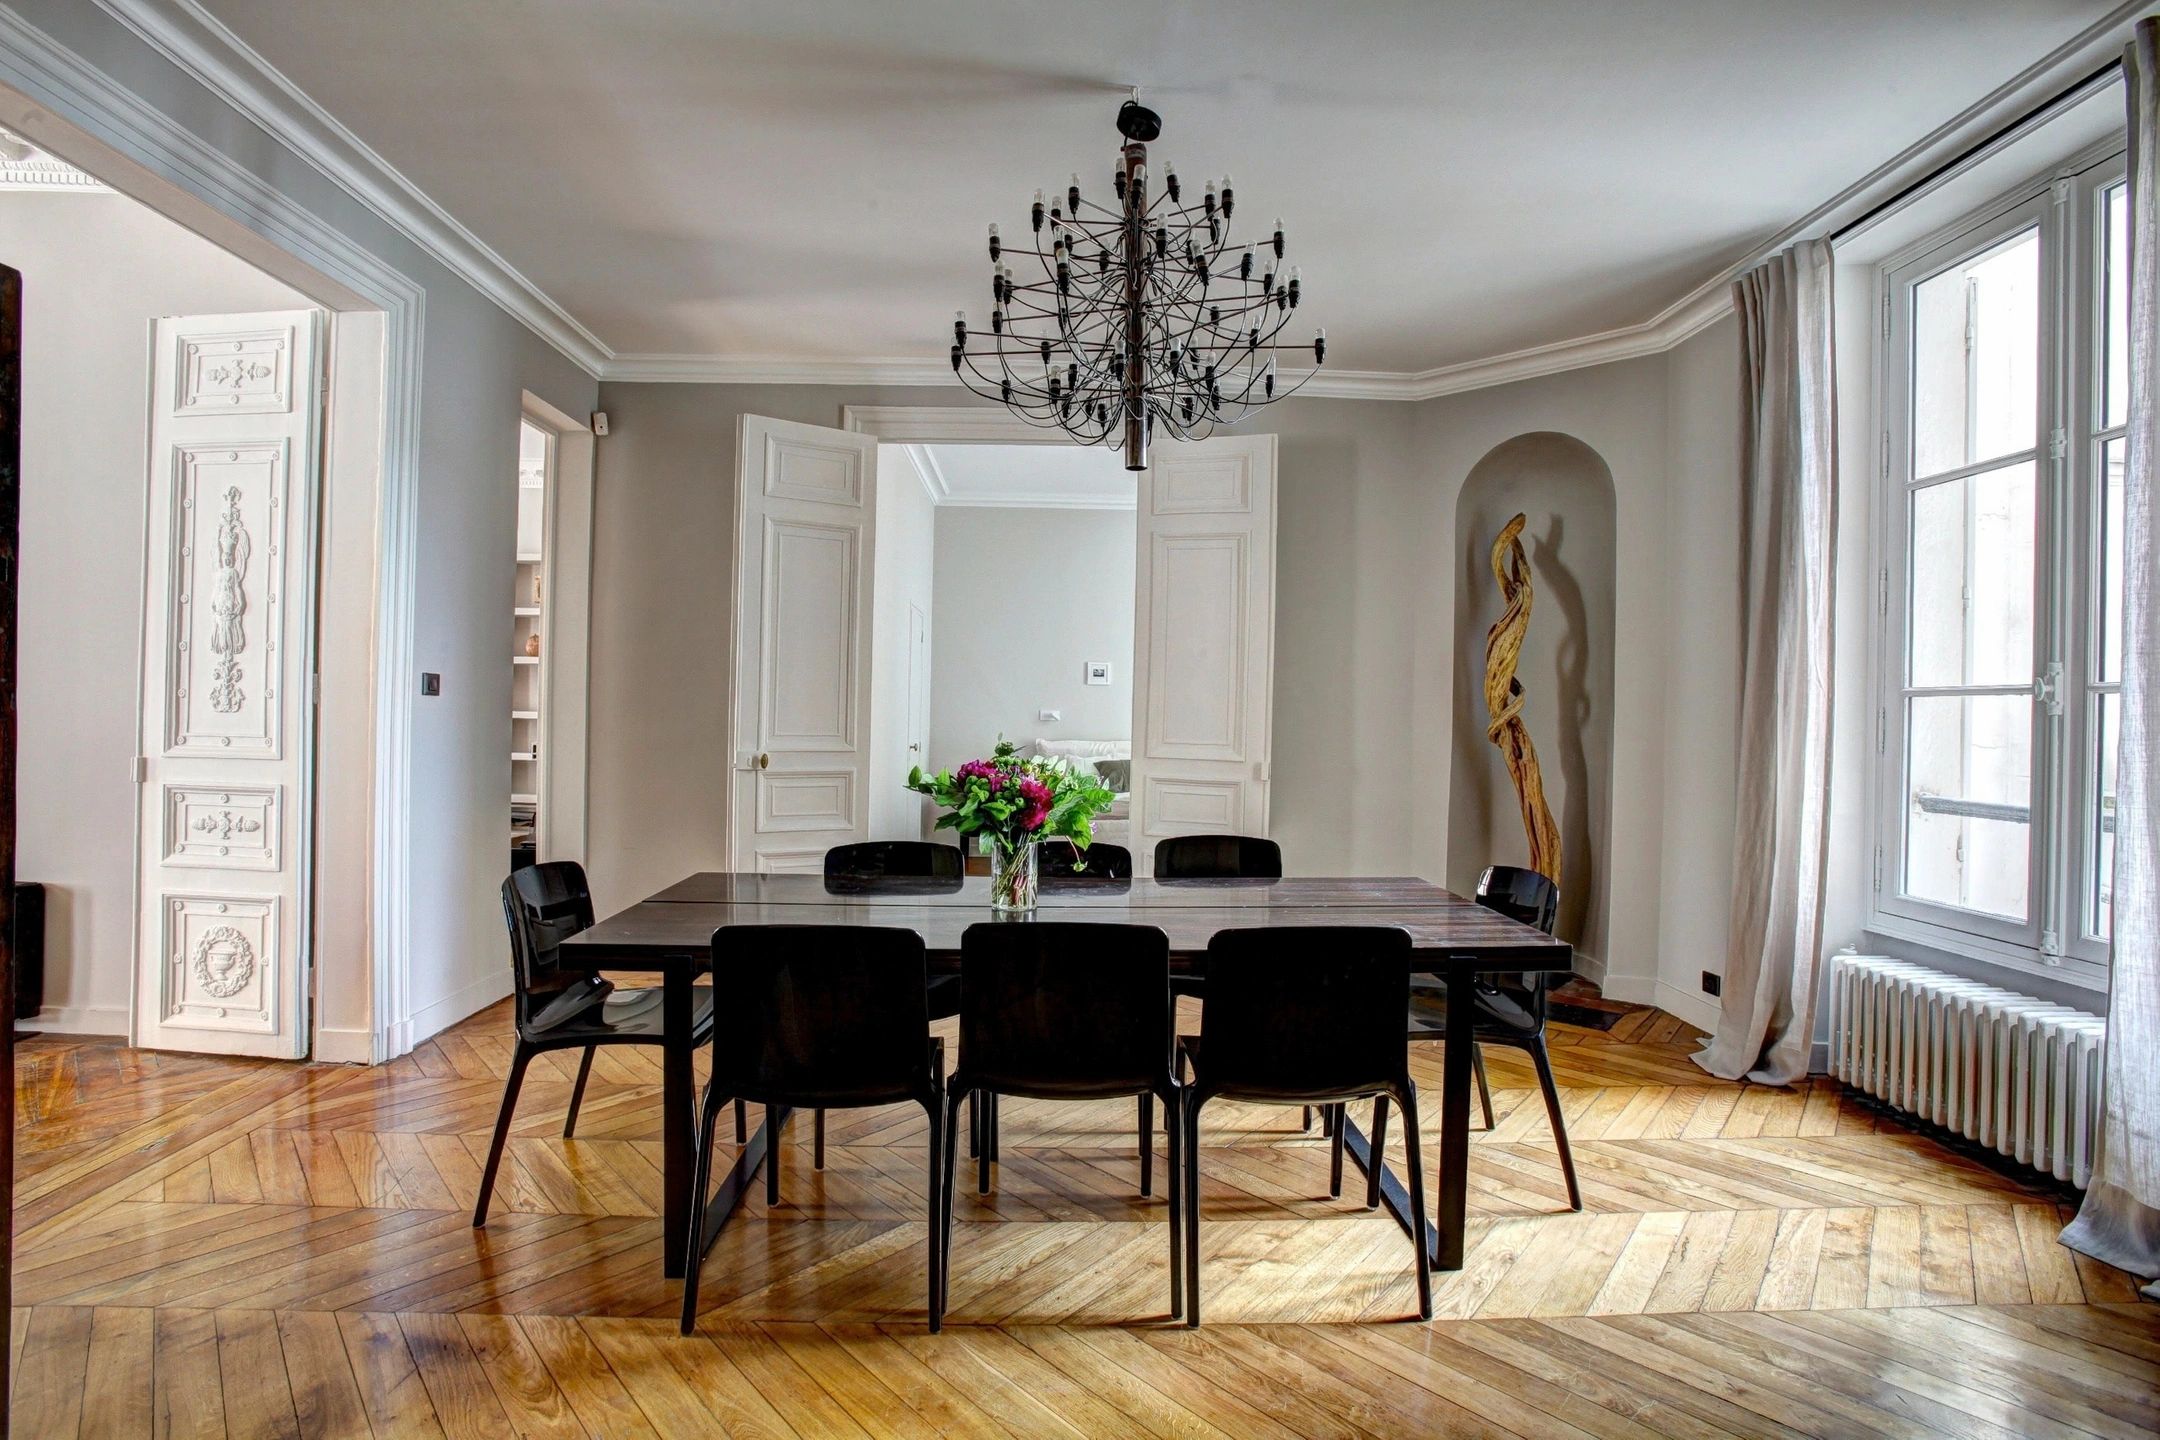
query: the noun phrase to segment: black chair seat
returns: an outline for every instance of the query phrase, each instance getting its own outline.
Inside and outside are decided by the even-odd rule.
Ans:
[[[660,1044],[664,1039],[664,992],[659,986],[613,992],[596,1005],[553,1025],[535,1025],[528,1031],[531,1040],[548,1045]],[[700,984],[693,990],[692,1043],[702,1044],[710,1037],[713,1023],[714,991]]]
[[[1528,997],[1503,989],[1490,989],[1480,985],[1476,993],[1476,1012],[1472,1023],[1477,1039],[1506,1044],[1539,1033],[1542,1023],[1531,1007]],[[1431,1039],[1443,1038],[1448,1016],[1448,1005],[1444,994],[1413,986],[1409,1015],[1412,1031],[1429,1030]]]

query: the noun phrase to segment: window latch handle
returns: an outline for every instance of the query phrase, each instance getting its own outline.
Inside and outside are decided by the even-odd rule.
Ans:
[[[2047,714],[2052,718],[2059,718],[2064,714],[2063,669],[2061,662],[2049,662],[2033,682],[2033,697],[2045,707]]]

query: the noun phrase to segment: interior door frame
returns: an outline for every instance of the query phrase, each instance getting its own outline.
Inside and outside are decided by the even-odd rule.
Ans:
[[[361,1063],[387,1061],[412,1049],[410,859],[419,553],[417,524],[426,293],[423,285],[209,143],[175,126],[145,123],[122,91],[83,85],[84,65],[73,53],[0,9],[0,124],[291,287],[331,314],[331,374],[375,374],[371,414],[342,416],[360,441],[326,470],[324,487],[369,511],[367,610],[370,646],[354,656],[324,646],[316,728],[334,727],[367,755],[366,782],[347,799],[320,785],[314,835],[318,933],[310,1021],[312,1059]],[[351,971],[338,979],[357,996],[333,1015],[322,1004],[325,973],[333,963]],[[322,859],[333,847],[347,859],[334,880]],[[335,905],[352,922],[333,933],[327,918]],[[343,892],[364,874],[358,899]]]
[[[590,662],[595,446],[591,428],[527,390],[521,397],[521,417],[549,438],[542,527],[541,596],[542,652],[538,768],[539,822],[536,838],[539,859],[586,862],[588,845]]]
[[[841,429],[874,436],[881,445],[932,444],[1052,445],[1072,443],[1062,432],[1037,427],[1002,409],[985,406],[888,406],[843,404]],[[1133,672],[1135,714],[1146,701],[1147,678],[1143,668],[1135,664]],[[1272,633],[1268,643],[1269,691],[1272,696],[1275,650]],[[1142,829],[1137,811],[1131,823],[1136,844]],[[1279,497],[1281,479],[1278,447],[1276,484]],[[1272,776],[1268,777],[1269,808],[1272,812]],[[1136,507],[1135,542],[1139,543],[1138,518],[1140,510]]]

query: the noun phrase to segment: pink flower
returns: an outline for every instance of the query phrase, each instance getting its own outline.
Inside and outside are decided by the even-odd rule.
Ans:
[[[1043,782],[1030,775],[1021,774],[1018,778],[1018,788],[1022,797],[1028,802],[1028,808],[1020,817],[1022,830],[1032,831],[1041,828],[1048,818],[1051,802],[1051,791]]]

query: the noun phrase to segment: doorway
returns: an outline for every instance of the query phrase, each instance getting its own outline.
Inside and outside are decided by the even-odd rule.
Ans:
[[[1136,482],[1113,451],[1078,446],[880,445],[875,577],[877,621],[882,639],[896,623],[904,640],[872,652],[873,746],[870,775],[871,839],[933,838],[936,811],[903,784],[914,764],[934,773],[989,754],[1000,740],[1012,741],[1024,755],[1053,757],[1096,771],[1117,797],[1095,826],[1096,839],[1130,843]]]

